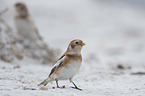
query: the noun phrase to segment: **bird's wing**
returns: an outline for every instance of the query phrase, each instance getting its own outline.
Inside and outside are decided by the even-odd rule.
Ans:
[[[32,26],[31,27],[33,31],[37,38],[37,39],[42,40],[42,39],[41,35],[40,35],[38,30],[36,26],[35,25],[34,21],[33,21],[31,17],[31,24]]]
[[[52,75],[54,71],[59,67],[63,65],[63,61],[64,61],[66,55],[62,55],[58,60],[51,70],[50,74],[49,75],[50,77],[51,73]]]
[[[58,61],[64,58],[66,55],[65,54],[61,56],[58,60]]]
[[[38,31],[39,30],[35,27],[33,27],[33,30],[37,36],[39,40],[42,40],[42,38]]]

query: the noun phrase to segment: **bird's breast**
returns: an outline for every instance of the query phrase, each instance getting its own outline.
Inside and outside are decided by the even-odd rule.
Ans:
[[[33,24],[30,20],[18,18],[16,18],[15,21],[16,28],[18,33],[20,36],[29,40],[36,40],[36,33],[35,35],[33,28],[34,30],[34,25]]]
[[[57,76],[56,77],[57,79],[64,80],[72,78],[76,73],[77,75],[78,70],[80,69],[81,63],[80,61],[77,61],[69,63],[68,62],[67,66],[62,67],[58,72]]]

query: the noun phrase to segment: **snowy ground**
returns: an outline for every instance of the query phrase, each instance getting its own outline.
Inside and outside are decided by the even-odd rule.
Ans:
[[[66,49],[70,41],[77,38],[82,39],[86,44],[82,50],[83,60],[83,64],[81,68],[79,73],[74,77],[74,80],[79,87],[83,89],[82,91],[75,90],[69,87],[73,85],[66,81],[60,81],[60,85],[66,85],[66,89],[52,89],[56,86],[55,82],[49,83],[47,87],[43,90],[38,87],[37,84],[47,77],[48,74],[52,67],[48,65],[35,64],[31,64],[29,60],[25,60],[11,64],[5,63],[0,60],[0,96],[43,96],[47,95],[52,96],[60,95],[59,96],[120,96],[144,96],[145,92],[145,75],[131,75],[131,73],[138,72],[145,72],[145,19],[145,12],[143,7],[135,6],[124,4],[107,2],[107,0],[60,0],[43,0],[43,2],[36,0],[31,0],[27,1],[23,0],[28,6],[32,17],[36,25],[39,29],[40,33],[44,38],[47,43],[52,47],[60,49],[63,53]],[[9,12],[2,17],[7,18],[7,22],[14,28],[13,22],[14,10],[12,6],[17,0],[3,0],[4,4],[0,4],[2,9],[9,6]],[[118,69],[116,65],[124,65],[124,69]]]

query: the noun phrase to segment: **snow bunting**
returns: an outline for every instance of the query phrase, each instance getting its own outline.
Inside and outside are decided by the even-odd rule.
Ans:
[[[18,42],[21,47],[22,44],[22,50],[25,54],[26,55],[33,58],[34,59],[36,59],[41,62],[45,64],[52,62],[56,61],[55,60],[56,49],[55,51],[49,48],[45,42],[43,40],[41,36],[38,32],[29,13],[27,8],[25,4],[18,2],[20,3],[16,3],[14,6],[16,10],[16,14],[17,13],[14,19],[18,35],[17,37],[18,37],[19,42]]]
[[[65,80],[69,79],[70,82],[73,83],[74,87],[71,87],[79,90],[83,90],[79,88],[78,88],[74,82],[72,80],[73,76],[77,73],[81,65],[82,60],[81,51],[83,45],[84,47],[85,43],[81,40],[77,39],[72,41],[71,41],[66,52],[61,56],[53,67],[47,79],[46,79],[42,82],[39,84],[38,83],[38,87],[39,85],[43,85],[46,86],[48,82],[55,81],[56,81],[57,87],[58,88],[60,88],[58,84],[58,81],[61,80]]]
[[[33,21],[30,17],[28,10],[25,4],[21,3],[16,3],[14,6],[16,10],[16,14],[17,13],[14,19],[16,27],[18,33],[21,37],[26,39],[30,41],[35,41],[39,39],[42,39],[35,26]]]

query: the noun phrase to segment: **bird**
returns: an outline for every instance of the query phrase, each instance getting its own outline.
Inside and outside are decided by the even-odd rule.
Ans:
[[[39,33],[32,19],[33,19],[30,15],[28,11],[28,9],[26,5],[27,4],[25,4],[21,2],[18,2],[14,4],[14,8],[16,9],[16,12],[14,20],[15,25],[17,33],[18,40],[18,44],[21,45],[22,45],[23,52],[28,56],[34,59],[36,59],[44,64],[51,63],[49,62],[53,62],[57,59],[55,58],[54,58],[56,50],[55,51],[54,53],[54,49],[49,48],[48,44],[45,42]]]
[[[49,83],[47,82],[56,81],[57,88],[60,88],[62,87],[59,87],[58,82],[60,80],[69,80],[71,84],[72,83],[75,86],[73,87],[72,88],[80,90],[83,90],[79,88],[78,88],[76,84],[72,81],[72,77],[73,78],[75,74],[77,74],[79,69],[80,69],[82,61],[81,48],[82,50],[82,48],[85,44],[82,40],[78,39],[74,39],[76,40],[73,40],[70,42],[66,51],[56,62],[52,68],[51,71],[48,76],[44,81],[39,84],[38,85],[38,86],[43,85],[45,86]]]
[[[39,39],[41,40],[42,38],[38,32],[37,28],[36,28],[34,23],[28,11],[28,9],[26,5],[24,3],[18,2],[19,3],[15,3],[14,6],[16,10],[16,14],[14,20],[17,32],[21,37],[22,38],[29,40],[28,42],[31,42],[29,41],[33,42]]]

